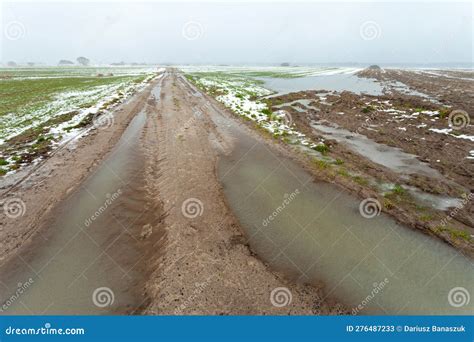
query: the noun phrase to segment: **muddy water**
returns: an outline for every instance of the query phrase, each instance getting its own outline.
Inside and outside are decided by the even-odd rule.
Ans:
[[[442,195],[436,195],[424,192],[419,189],[415,187],[406,186],[406,188],[410,194],[414,197],[416,201],[426,206],[431,207],[438,210],[448,210],[446,209],[457,207],[462,205],[462,199],[454,198],[448,196]]]
[[[138,247],[138,236],[143,225],[154,220],[154,216],[144,212],[146,206],[143,188],[143,160],[138,144],[140,135],[146,119],[146,114],[143,109],[131,122],[118,143],[98,169],[71,195],[54,211],[54,215],[26,249],[10,263],[0,270],[0,303],[5,303],[3,314],[106,314],[128,312],[133,312],[145,301],[138,285],[143,278],[143,254]],[[22,293],[17,297],[20,288]]]
[[[363,135],[349,131],[339,127],[335,127],[313,122],[310,126],[323,134],[326,139],[334,139],[348,147],[354,151],[366,157],[375,163],[382,165],[396,172],[406,174],[422,174],[431,177],[443,177],[438,171],[432,168],[426,163],[419,161],[416,156],[402,151],[401,149],[377,143]]]
[[[401,82],[397,81],[393,81],[389,82],[383,82],[385,88],[386,88],[388,93],[392,93],[393,91],[394,90],[401,93],[412,96],[416,96],[428,99],[432,102],[436,103],[441,104],[438,100],[431,96],[421,92],[417,91],[416,90],[409,87],[405,84]]]
[[[474,309],[474,301],[459,307],[452,306],[448,298],[451,290],[459,295],[463,291],[455,288],[463,288],[472,295],[474,291],[474,274],[472,262],[446,244],[400,225],[384,214],[370,218],[363,217],[359,212],[359,201],[344,193],[338,187],[325,183],[313,183],[309,174],[288,159],[276,155],[265,146],[235,130],[236,147],[233,153],[221,158],[218,171],[230,206],[246,231],[252,249],[273,267],[301,281],[317,284],[324,284],[326,295],[336,298],[351,308],[361,307],[354,312],[364,314],[471,314]],[[452,295],[452,302],[456,305],[461,297]]]
[[[372,79],[360,78],[352,74],[332,74],[330,75],[324,75],[293,78],[281,78],[261,77],[257,78],[265,83],[266,88],[276,91],[277,95],[306,90],[328,90],[341,92],[346,90],[358,94],[383,95],[383,86],[379,83]]]
[[[429,177],[436,178],[444,177],[436,170],[432,168],[427,164],[418,160],[416,155],[407,153],[400,149],[386,145],[377,143],[363,135],[349,131],[339,127],[330,126],[315,122],[311,122],[311,126],[320,134],[327,139],[334,139],[343,144],[353,151],[369,159],[375,163],[382,165],[402,175],[402,177],[413,174],[422,174]],[[461,203],[460,199],[447,196],[430,194],[422,191],[414,187],[405,187],[406,189],[420,205],[431,207],[438,210],[445,210],[455,207]],[[390,190],[394,187],[393,186],[383,190]]]
[[[311,105],[312,100],[304,99],[298,99],[300,100],[295,100],[291,102],[285,103],[278,105],[274,106],[274,107],[279,109],[288,106],[290,106],[297,111],[301,113],[306,113],[308,109],[309,110],[319,111],[320,109]]]

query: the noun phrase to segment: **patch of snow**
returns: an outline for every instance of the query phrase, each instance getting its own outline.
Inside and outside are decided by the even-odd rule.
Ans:
[[[302,133],[294,129],[289,113],[283,110],[279,110],[272,113],[268,114],[270,110],[266,103],[255,99],[251,94],[256,94],[258,98],[269,93],[270,91],[254,83],[245,78],[239,77],[206,76],[197,76],[194,80],[198,85],[206,90],[213,89],[222,94],[215,96],[216,100],[220,102],[237,114],[257,123],[261,127],[275,136],[286,136],[291,143],[312,149],[318,146]]]
[[[436,133],[445,134],[456,138],[469,140],[474,142],[474,136],[467,135],[463,134],[458,135],[452,134],[450,133],[454,130],[450,128],[441,129],[431,128],[428,130],[432,131]]]
[[[437,116],[439,115],[439,111],[433,110],[435,111],[425,110],[420,112],[422,113],[420,114],[424,114],[430,116]]]

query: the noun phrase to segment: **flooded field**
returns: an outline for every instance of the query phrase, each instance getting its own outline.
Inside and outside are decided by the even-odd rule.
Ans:
[[[345,91],[350,91],[358,94],[383,95],[383,86],[374,80],[360,78],[351,73],[347,74],[345,73],[337,74],[309,76],[294,78],[259,77],[256,79],[263,81],[266,88],[276,91],[276,95],[307,90],[321,90],[336,91],[340,92]]]
[[[326,295],[335,297],[353,309],[363,302],[363,310],[355,310],[360,314],[469,314],[474,309],[473,302],[459,310],[450,305],[445,294],[452,288],[462,286],[472,292],[474,280],[471,261],[452,248],[437,240],[398,224],[375,207],[367,213],[367,218],[360,214],[360,202],[337,187],[326,183],[313,183],[311,176],[292,162],[263,145],[238,132],[234,132],[238,137],[237,147],[231,155],[222,159],[219,166],[219,175],[231,207],[237,216],[246,232],[252,249],[272,266],[291,275],[299,281],[324,285]],[[365,301],[374,288],[378,294],[371,300]]]

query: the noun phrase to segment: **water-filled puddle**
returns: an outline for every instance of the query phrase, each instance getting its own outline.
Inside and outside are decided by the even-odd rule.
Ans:
[[[343,144],[355,152],[360,154],[369,159],[375,163],[385,166],[395,172],[403,174],[422,174],[429,177],[443,177],[438,171],[432,168],[426,163],[419,161],[416,156],[402,151],[401,149],[382,144],[377,143],[363,135],[349,131],[340,127],[336,127],[322,124],[317,122],[312,122],[311,126],[320,133],[324,137],[328,139],[333,139]]]
[[[410,187],[406,186],[408,191],[415,199],[418,203],[438,210],[448,210],[449,208],[453,208],[458,206],[462,204],[462,199],[456,198],[451,197],[443,195],[437,195],[424,192],[419,189],[415,187]]]
[[[304,99],[299,99],[291,102],[285,103],[278,105],[273,106],[274,108],[281,109],[285,107],[291,107],[297,111],[301,113],[305,113],[309,110],[319,111],[320,109],[311,105],[312,100]]]
[[[355,152],[367,158],[376,163],[389,168],[394,171],[404,175],[417,174],[422,174],[426,176],[436,178],[443,177],[438,171],[432,168],[426,163],[419,161],[416,155],[409,154],[397,148],[382,144],[377,143],[363,135],[349,131],[339,127],[330,126],[315,122],[310,125],[327,139],[333,139],[343,144]],[[431,194],[414,187],[406,187],[406,189],[420,205],[431,207],[438,210],[445,210],[455,207],[461,203],[460,199],[447,196]]]
[[[278,95],[286,94],[292,92],[297,92],[307,90],[325,90],[341,92],[344,91],[350,91],[358,94],[383,95],[383,86],[375,80],[363,78],[360,78],[353,74],[343,73],[336,74],[332,74],[292,78],[284,78],[258,77],[257,79],[263,81],[266,88],[276,91]]]
[[[473,301],[460,307],[451,306],[453,292],[463,288],[470,293],[474,293],[474,274],[471,260],[463,256],[445,243],[400,225],[383,213],[372,218],[363,217],[359,210],[360,202],[342,191],[336,186],[325,183],[314,183],[311,176],[291,161],[276,154],[237,129],[233,133],[238,138],[235,149],[230,155],[221,157],[218,171],[230,206],[245,230],[253,250],[273,267],[299,280],[315,284],[324,284],[326,295],[336,298],[351,308],[363,307],[354,313],[403,314],[471,314],[474,309]],[[366,217],[372,213],[367,209]]]
[[[143,159],[137,144],[146,119],[146,114],[143,110],[134,117],[117,144],[97,170],[72,194],[54,210],[54,216],[45,224],[48,229],[41,229],[30,244],[0,270],[1,280],[0,303],[5,303],[3,314],[103,314],[132,312],[144,304],[143,289],[137,286],[143,278],[144,256],[137,239],[137,230],[156,219],[155,215],[143,210],[146,206],[143,185]],[[20,296],[15,297],[19,288],[23,289]]]
[[[409,87],[405,84],[399,81],[391,81],[389,82],[383,82],[383,83],[386,88],[388,93],[392,93],[393,91],[394,90],[401,93],[412,96],[416,96],[424,98],[430,100],[431,102],[441,104],[438,100],[431,96],[416,90]]]

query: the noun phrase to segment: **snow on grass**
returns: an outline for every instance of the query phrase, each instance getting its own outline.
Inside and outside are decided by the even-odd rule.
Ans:
[[[145,87],[158,74],[156,69],[151,73],[140,73],[136,75],[101,77],[80,76],[68,77],[49,77],[56,72],[50,69],[46,70],[41,70],[36,78],[32,70],[28,70],[28,77],[24,77],[25,71],[18,72],[23,77],[4,79],[0,80],[0,122],[0,158],[5,159],[17,169],[19,165],[23,165],[22,159],[30,153],[34,153],[35,146],[39,145],[44,146],[48,145],[53,149],[71,139],[81,137],[90,127],[91,118],[95,114],[111,114],[111,109],[127,100],[131,95]],[[25,158],[31,163],[36,163],[30,158]],[[65,73],[62,69],[56,73]],[[75,73],[82,71],[76,68]],[[84,68],[88,73],[90,68]]]
[[[78,118],[83,117],[89,108],[94,106],[99,103],[103,103],[111,101],[118,102],[130,95],[139,88],[142,84],[147,82],[148,78],[138,83],[132,78],[118,78],[115,82],[106,85],[94,86],[88,89],[82,90],[68,90],[51,95],[52,99],[44,103],[40,103],[37,108],[35,103],[28,103],[6,114],[0,116],[0,145],[9,139],[33,127],[36,127],[54,117],[73,111],[78,111]]]
[[[272,112],[265,101],[259,100],[263,97],[273,93],[260,85],[259,81],[239,75],[207,72],[203,73],[197,72],[186,76],[200,88],[212,95],[220,102],[237,114],[249,120],[253,121],[259,126],[276,137],[284,137],[286,141],[313,149],[319,145],[313,142],[302,133],[297,131],[292,123],[292,119],[289,113],[283,110]]]
[[[344,67],[308,67],[290,66],[286,67],[282,66],[224,66],[205,65],[201,66],[179,66],[178,68],[182,70],[186,73],[206,72],[209,73],[220,72],[229,75],[239,76],[260,77],[289,78],[305,77],[326,75],[345,74],[353,74],[363,69],[360,68]]]
[[[0,79],[12,79],[16,80],[32,79],[75,78],[94,77],[98,75],[103,75],[104,77],[117,76],[137,76],[160,72],[160,69],[164,72],[164,68],[157,69],[153,67],[135,66],[97,67],[92,67],[73,66],[69,67],[26,67],[4,68],[0,68]]]

